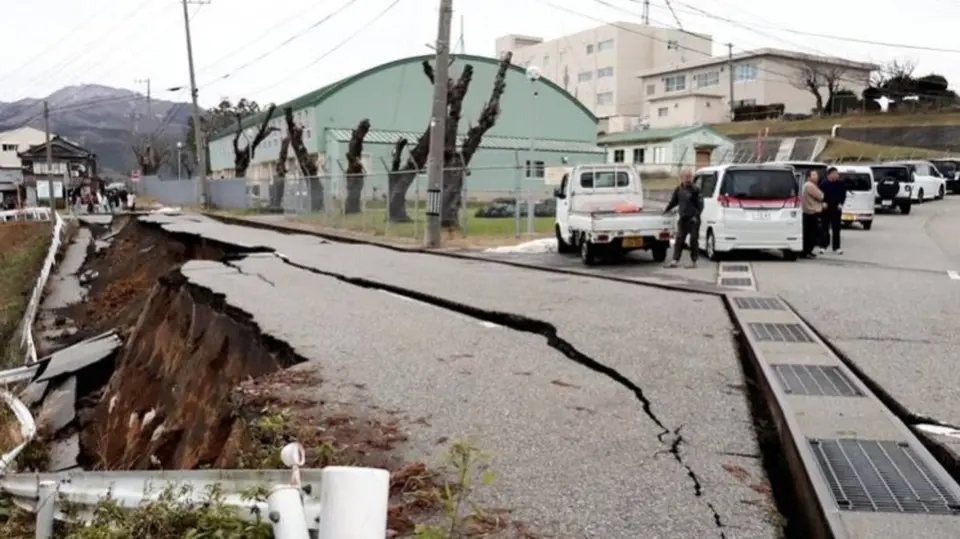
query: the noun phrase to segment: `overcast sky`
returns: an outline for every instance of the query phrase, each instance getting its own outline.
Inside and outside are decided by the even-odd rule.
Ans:
[[[194,50],[201,104],[210,106],[222,97],[248,97],[263,103],[285,101],[361,70],[401,57],[429,53],[425,44],[434,42],[438,0],[214,0],[208,5],[191,5]],[[42,97],[66,85],[89,83],[144,90],[135,80],[151,77],[156,98],[187,100],[188,92],[170,92],[165,89],[189,84],[181,4],[176,0],[36,0],[10,3],[4,7],[0,36],[0,102],[28,97]],[[686,0],[672,2],[684,29],[713,35],[716,54],[726,53],[725,43],[733,42],[737,51],[763,47],[787,48],[813,54],[827,54],[880,63],[905,57],[918,62],[920,73],[937,72],[960,82],[960,52],[933,52],[803,36],[789,30],[945,49],[960,49],[955,37],[960,4],[954,0],[914,0],[908,5],[896,0],[875,0],[869,3],[831,0],[760,2],[741,0]],[[466,53],[494,55],[494,38],[509,33],[543,36],[548,39],[595,26],[601,21],[640,21],[641,3],[635,0],[455,0],[454,41],[460,33],[460,15],[465,21],[463,31]],[[652,24],[677,26],[664,0],[651,0]],[[353,4],[312,30],[304,30],[347,4]],[[397,5],[370,25],[371,20],[395,1]],[[301,32],[298,38],[257,60],[261,56]],[[582,14],[567,13],[544,3],[550,2]],[[737,24],[698,14],[696,8]]]

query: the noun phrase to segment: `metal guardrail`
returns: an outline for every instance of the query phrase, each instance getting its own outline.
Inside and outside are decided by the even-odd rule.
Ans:
[[[54,220],[54,227],[48,252],[34,287],[20,326],[21,338],[21,346],[25,351],[25,364],[35,363],[38,358],[32,328],[36,318],[45,287],[52,271],[56,258],[56,254],[60,247],[65,229],[65,222],[57,212],[51,212],[46,208],[31,208],[22,210],[14,210],[24,215],[35,214],[39,215],[44,214],[49,221],[51,214]]]
[[[8,474],[0,479],[0,489],[20,508],[36,514],[36,538],[52,539],[54,520],[91,521],[98,506],[105,500],[110,500],[122,509],[133,510],[162,496],[171,503],[194,505],[209,501],[216,492],[216,502],[234,508],[240,518],[270,523],[276,539],[345,539],[382,539],[386,533],[389,490],[389,472],[380,469],[345,467],[329,467],[322,469],[300,469],[304,456],[303,447],[295,443],[282,448],[281,458],[292,470],[247,470],[72,472]]]

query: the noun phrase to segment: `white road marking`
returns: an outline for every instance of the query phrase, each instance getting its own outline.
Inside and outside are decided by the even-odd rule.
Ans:
[[[447,310],[437,306],[418,300],[385,290],[380,290],[380,292],[405,301],[421,305],[453,315],[453,316],[472,323],[476,323],[482,327],[492,329],[502,328],[503,326],[491,322],[480,320]]]
[[[949,270],[946,272],[948,277],[953,280],[960,280],[960,272],[953,270]]]

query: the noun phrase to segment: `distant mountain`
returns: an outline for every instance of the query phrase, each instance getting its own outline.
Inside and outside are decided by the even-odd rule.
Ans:
[[[152,99],[148,110],[146,96],[133,91],[98,85],[67,86],[43,98],[27,98],[9,103],[0,103],[0,132],[26,125],[43,129],[42,102],[47,100],[50,108],[51,131],[98,154],[101,170],[107,174],[126,174],[138,166],[131,149],[135,131],[141,134],[155,134],[172,143],[185,137],[187,120],[191,112],[190,104]]]

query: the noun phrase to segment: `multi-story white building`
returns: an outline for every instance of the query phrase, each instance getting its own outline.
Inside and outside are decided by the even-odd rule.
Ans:
[[[21,167],[21,161],[18,152],[22,152],[26,150],[31,146],[41,144],[45,142],[46,136],[44,131],[30,127],[23,127],[0,133],[0,169],[15,169],[19,170]]]
[[[601,131],[618,131],[628,129],[631,119],[639,119],[643,114],[646,99],[643,86],[637,84],[636,73],[662,66],[680,65],[696,62],[712,55],[712,37],[684,32],[676,29],[662,28],[626,22],[616,22],[547,41],[535,36],[509,35],[496,39],[496,49],[498,56],[510,51],[514,53],[514,63],[518,65],[536,65],[543,75],[575,96],[598,117],[604,120]]]
[[[877,65],[831,57],[817,56],[779,49],[766,48],[736,54],[732,58],[717,57],[690,62],[681,62],[643,70],[638,73],[640,80],[638,85],[647,101],[647,116],[650,127],[679,127],[730,121],[731,71],[733,79],[732,89],[734,103],[738,105],[762,105],[783,104],[785,113],[810,114],[816,103],[814,95],[803,83],[813,75],[822,81],[821,96],[827,98],[824,75],[838,78],[840,87],[860,95],[868,85],[870,73],[878,69]]]

